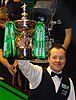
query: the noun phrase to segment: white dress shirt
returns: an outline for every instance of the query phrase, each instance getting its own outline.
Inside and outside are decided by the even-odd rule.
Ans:
[[[34,89],[38,87],[41,81],[42,77],[42,75],[43,71],[41,66],[35,65],[31,63],[27,60],[19,60],[19,67],[23,73],[25,77],[29,80],[30,84],[30,89]],[[75,92],[73,83],[71,79],[69,77],[70,83],[70,92],[69,96],[67,100],[75,100]],[[56,76],[52,77],[52,79],[55,85],[55,88],[56,92],[57,92],[61,82],[61,79]],[[51,75],[52,68],[51,70],[50,65],[47,69],[48,73]]]

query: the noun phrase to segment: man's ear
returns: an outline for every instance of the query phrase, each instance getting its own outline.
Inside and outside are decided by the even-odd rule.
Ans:
[[[50,58],[49,57],[48,58],[47,57],[48,63]]]

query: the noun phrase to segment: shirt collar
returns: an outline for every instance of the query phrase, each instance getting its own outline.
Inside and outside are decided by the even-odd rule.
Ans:
[[[47,70],[51,77],[51,73],[52,71],[56,73],[58,73],[54,71],[53,71],[49,65],[47,68]],[[60,73],[62,73],[62,71],[58,72]]]

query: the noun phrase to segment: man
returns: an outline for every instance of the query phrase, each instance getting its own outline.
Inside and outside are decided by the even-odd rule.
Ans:
[[[7,59],[3,58],[2,49],[0,49],[0,63],[1,63],[5,66],[6,66],[9,71],[13,76],[14,74],[13,69],[14,69],[13,65],[10,64]]]
[[[71,13],[69,8],[67,8],[66,4],[61,0],[56,0],[57,5],[56,3],[56,8],[54,8],[55,10],[53,12],[54,15],[52,20],[57,22],[57,24],[55,24],[54,23],[53,28],[51,32],[51,37],[54,38],[54,42],[58,42],[62,44],[64,44],[62,45],[66,48],[64,49],[68,49],[69,46],[71,42],[72,36],[72,30],[71,17]],[[51,0],[54,1],[55,1],[55,0]]]
[[[62,71],[65,65],[66,59],[66,52],[65,48],[58,43],[58,44],[53,45],[49,50],[48,57],[49,66],[46,68],[48,69],[44,69],[40,66],[32,64],[29,61],[25,60],[20,60],[19,63],[19,67],[27,79],[29,80],[30,84],[29,99],[30,100],[75,100],[75,93],[73,84],[72,80],[63,74]]]
[[[37,13],[38,15],[39,11],[37,12],[35,11],[34,13],[33,8],[31,12],[32,12],[30,17],[32,18],[30,19],[33,19],[37,21],[39,21],[37,20],[41,21],[41,17],[40,17],[41,15],[43,19],[43,16],[45,21],[46,23],[49,18],[47,18],[49,17],[45,18],[46,15],[45,14],[45,8],[49,10],[50,10],[50,16],[51,14],[50,19],[50,20],[48,24],[46,26],[49,30],[50,34],[48,34],[53,41],[54,39],[54,43],[58,43],[56,42],[63,44],[66,50],[69,46],[72,38],[72,31],[71,18],[71,14],[70,10],[63,1],[64,0],[37,0],[37,2],[34,8],[34,9],[37,8],[35,9],[39,8],[41,11],[41,8],[44,9],[44,14],[42,11],[42,14],[38,16],[38,19],[37,17]],[[48,17],[48,14],[47,15]]]
[[[16,70],[15,70],[13,65],[11,65],[13,64],[9,62],[8,59],[4,58],[2,52],[2,48],[0,48],[0,80],[3,80],[8,83],[12,84],[12,77],[14,77],[14,75],[16,72]],[[16,65],[15,64],[15,66],[16,66]]]
[[[22,19],[23,8],[22,10],[23,3],[22,0],[8,0],[6,4],[6,5],[8,16],[9,17],[11,21],[20,20]],[[17,68],[17,72],[15,76],[16,83],[15,81],[16,85],[17,86],[19,87],[23,90],[25,90],[25,78],[19,68]],[[18,80],[18,78],[20,75],[21,85],[20,82]],[[13,65],[17,67],[15,63],[17,61],[15,61]],[[18,39],[19,39],[19,38],[18,37]],[[26,79],[26,81],[27,81],[27,80]]]
[[[22,18],[23,9],[21,7],[23,6],[23,2],[22,4],[21,0],[8,0],[8,3],[7,1],[6,5],[8,16],[10,19],[10,20],[15,21],[13,20],[18,20]]]
[[[0,77],[3,77],[0,79],[4,79],[5,82],[12,84],[12,77],[13,77],[15,72],[14,71],[14,66],[13,68],[14,60],[15,59],[10,58],[12,59],[5,59],[3,56],[3,51],[2,53],[3,48],[4,36],[4,30],[1,26],[0,29]]]

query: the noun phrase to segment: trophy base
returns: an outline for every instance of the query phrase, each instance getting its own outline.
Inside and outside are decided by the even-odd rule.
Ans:
[[[28,48],[18,48],[17,50],[16,59],[26,59],[27,60],[32,59],[32,51],[30,47]]]

